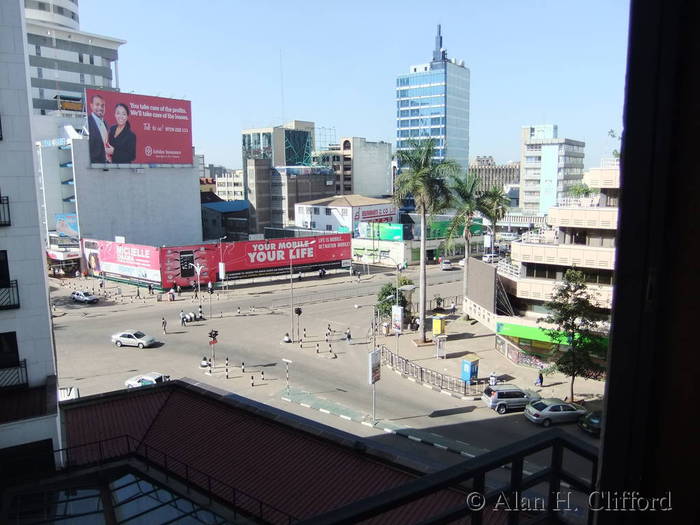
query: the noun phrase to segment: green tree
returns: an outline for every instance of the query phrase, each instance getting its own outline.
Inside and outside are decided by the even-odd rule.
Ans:
[[[476,212],[481,210],[481,193],[478,189],[479,179],[474,173],[466,172],[465,174],[452,176],[450,180],[450,186],[451,198],[450,207],[454,210],[455,214],[450,223],[447,234],[448,242],[459,236],[465,241],[465,263],[463,269],[462,294],[464,300],[467,296],[468,261],[471,250],[470,246],[472,234],[472,229],[475,224],[474,219]]]
[[[608,132],[608,136],[621,142],[621,136],[617,134],[615,130],[611,129]],[[622,156],[620,152],[616,147],[612,152],[613,157],[618,159]]]
[[[439,161],[435,160],[435,143],[433,139],[419,141],[411,140],[408,149],[398,151],[397,155],[402,172],[396,177],[394,199],[398,205],[403,205],[404,200],[409,196],[413,197],[417,210],[420,215],[420,241],[419,302],[420,338],[422,342],[426,341],[426,325],[425,321],[427,284],[426,273],[426,216],[438,213],[446,208],[450,199],[450,194],[446,180],[449,176],[458,172],[459,166],[456,162],[449,160]]]
[[[576,197],[588,197],[591,193],[591,189],[584,183],[580,182],[570,186],[568,192],[571,196]]]
[[[479,199],[479,208],[482,214],[490,221],[492,233],[490,237],[490,253],[494,253],[495,237],[496,226],[497,222],[503,219],[507,213],[510,203],[510,199],[504,191],[502,187],[494,186],[482,194]]]
[[[392,305],[396,304],[396,287],[394,283],[387,283],[382,286],[377,294],[377,312],[380,317],[389,317],[391,314]],[[403,292],[399,289],[398,294],[398,304],[404,308],[404,313],[409,310],[409,306],[408,301]],[[402,276],[399,279],[399,286],[412,285],[414,281]]]
[[[556,350],[556,357],[552,368],[571,378],[570,387],[570,401],[574,400],[574,382],[577,377],[599,379],[604,372],[604,367],[596,361],[605,359],[607,349],[598,331],[598,322],[600,318],[594,303],[594,298],[586,286],[583,272],[570,269],[565,274],[563,283],[556,287],[551,300],[544,305],[551,313],[539,322],[550,324],[552,328],[539,327],[553,342]],[[562,351],[562,346],[567,346]]]

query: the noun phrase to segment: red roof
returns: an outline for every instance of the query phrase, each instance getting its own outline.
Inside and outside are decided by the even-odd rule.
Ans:
[[[303,429],[306,420],[256,403],[236,396],[232,399],[181,381],[174,381],[167,385],[100,395],[73,401],[63,405],[67,442],[70,447],[128,434],[153,448],[263,501],[299,519],[308,518],[400,485],[420,477],[398,466],[381,461],[330,438],[337,431],[329,428],[323,432],[324,437]],[[463,504],[465,495],[454,490],[443,490],[411,504],[405,505],[378,518],[377,522],[406,524],[420,521],[440,511]]]

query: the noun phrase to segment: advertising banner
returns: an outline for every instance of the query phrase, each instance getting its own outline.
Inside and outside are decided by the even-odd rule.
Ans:
[[[392,327],[395,333],[399,333],[402,331],[403,321],[403,307],[399,305],[392,305]]]
[[[86,94],[90,158],[90,163],[96,167],[115,166],[126,164],[193,164],[191,103],[188,101],[110,91],[87,89]]]
[[[371,351],[368,355],[368,381],[370,385],[372,385],[380,380],[381,376],[381,352],[378,348]]]
[[[161,283],[160,260],[159,249],[151,246],[119,243],[115,242],[83,239],[82,243],[84,262],[86,270],[91,275],[98,276],[103,273],[120,277],[126,277],[156,283]]]
[[[79,239],[78,219],[76,214],[55,214],[55,231],[62,237],[67,237],[75,239]]]

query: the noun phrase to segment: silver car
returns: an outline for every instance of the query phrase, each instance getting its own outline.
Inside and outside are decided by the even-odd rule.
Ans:
[[[148,374],[138,375],[130,378],[125,381],[125,386],[128,388],[133,388],[150,385],[159,384],[166,382],[170,380],[170,376],[157,372],[146,373]]]
[[[545,427],[549,427],[553,423],[575,422],[588,411],[583,406],[573,403],[564,402],[560,399],[552,398],[548,398],[530,402],[526,408],[524,414],[527,419],[536,424],[540,424]]]
[[[134,346],[142,349],[142,348],[151,346],[157,342],[155,338],[137,330],[125,330],[127,331],[120,332],[111,336],[111,340],[117,347],[126,346]]]
[[[530,402],[540,398],[539,394],[531,391],[522,389],[512,384],[500,384],[498,385],[488,386],[483,392],[482,399],[488,407],[495,410],[500,414],[505,414],[508,410],[515,409],[523,409]]]

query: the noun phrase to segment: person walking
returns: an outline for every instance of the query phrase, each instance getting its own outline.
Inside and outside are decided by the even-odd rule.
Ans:
[[[538,377],[535,383],[536,386],[542,387],[543,385],[543,371],[542,373],[543,368],[541,365],[538,372]]]
[[[181,293],[181,286],[178,284],[176,287],[177,296],[180,297]]]
[[[348,328],[345,333],[345,337],[347,342],[350,343],[351,341],[351,333],[350,328]]]
[[[211,295],[212,291],[213,286],[211,281],[209,281],[208,284],[208,291]]]
[[[491,386],[495,386],[497,382],[497,377],[495,372],[492,372],[489,377],[489,385]]]
[[[185,327],[186,325],[186,317],[183,310],[181,310],[180,315],[181,322],[181,326]]]
[[[163,316],[161,322],[163,333],[163,334],[167,334],[167,322],[165,318]]]

